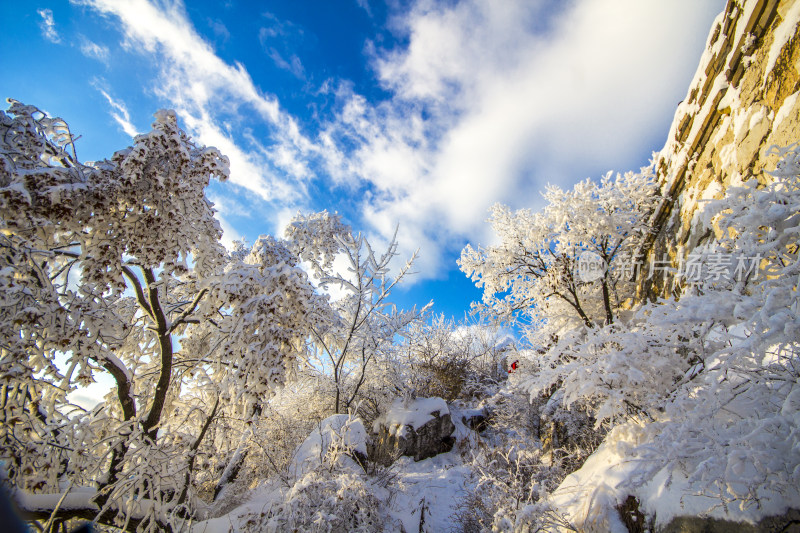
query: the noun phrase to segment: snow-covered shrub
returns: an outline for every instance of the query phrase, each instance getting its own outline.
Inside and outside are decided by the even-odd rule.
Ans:
[[[613,425],[632,416],[651,421],[671,394],[690,381],[701,371],[707,358],[724,344],[723,336],[711,334],[724,327],[728,321],[725,312],[729,306],[716,307],[713,315],[706,315],[702,321],[685,313],[685,308],[667,300],[641,306],[630,319],[599,328],[565,334],[539,357],[535,373],[522,371],[518,383],[533,396],[557,389],[559,403],[565,407],[580,406],[592,416],[597,427]]]
[[[244,494],[254,488],[265,479],[276,478],[287,488],[291,483],[290,466],[299,446],[317,424],[317,417],[310,405],[308,410],[290,410],[279,404],[274,406],[271,401],[256,422],[252,424],[241,448],[230,448],[227,456],[220,461],[205,460],[199,464],[201,475],[198,476],[199,494],[204,500],[214,502],[208,514],[215,515],[223,513],[240,504]],[[215,498],[214,493],[223,468],[231,463],[232,457],[237,451],[246,454],[235,477]],[[225,428],[220,433],[219,438],[227,439],[233,443],[240,442],[241,434],[235,427]]]
[[[541,397],[531,402],[533,406],[538,406],[539,423],[538,434],[543,448],[543,459],[549,463],[560,468],[567,474],[579,468],[601,443],[606,431],[605,427],[598,427],[590,413],[591,411],[584,402],[580,401],[565,407],[563,389],[554,388],[555,392],[550,396]]]
[[[457,322],[445,319],[443,315],[434,318],[430,323],[415,325],[409,329],[403,342],[395,346],[390,369],[397,392],[402,396],[415,397],[442,397],[448,401],[486,397],[496,393],[499,384],[507,379],[506,360],[515,353],[515,346],[510,337],[496,325],[481,321],[469,321]]]
[[[696,261],[707,275],[722,264],[727,275],[709,275],[686,285],[682,298],[658,301],[640,308],[630,322],[590,332],[583,340],[561,341],[561,354],[547,354],[555,363],[544,372],[543,383],[558,383],[568,401],[584,401],[595,408],[595,416],[616,426],[586,465],[565,480],[548,501],[553,515],[584,528],[607,529],[616,519],[613,510],[631,494],[639,498],[644,513],[655,516],[659,527],[678,514],[707,514],[726,519],[756,521],[765,516],[778,515],[800,502],[800,296],[797,285],[800,278],[800,154],[796,145],[779,151],[782,159],[761,185],[755,179],[727,191],[726,197],[707,206],[706,222],[717,231],[718,241],[696,253]],[[544,527],[544,518],[537,518],[537,509],[516,527]],[[528,383],[534,390],[542,385],[532,378]]]
[[[463,452],[474,473],[475,488],[468,492],[454,517],[458,530],[466,532],[495,530],[503,531],[506,523],[513,523],[518,513],[535,503],[552,490],[597,447],[599,435],[577,415],[542,399],[532,402],[524,392],[505,390],[489,400],[491,415],[489,426],[478,445]],[[552,429],[546,424],[556,418],[563,428],[569,428],[569,438],[561,443],[555,441],[557,448],[544,450],[542,441],[548,438],[547,432]]]
[[[474,487],[466,495],[453,517],[458,531],[466,532],[496,530],[503,530],[501,524],[514,517],[524,508],[539,501],[546,494],[557,487],[567,474],[560,462],[553,462],[545,458],[540,445],[531,434],[526,437],[500,432],[491,427],[486,433],[493,433],[475,448],[467,451],[468,463],[473,471]]]
[[[460,324],[456,332],[465,339],[469,349],[469,365],[465,381],[462,388],[461,397],[466,401],[483,400],[495,395],[502,386],[507,382],[511,365],[519,359],[518,340],[496,322],[474,318]]]
[[[287,493],[283,502],[256,515],[250,515],[243,524],[243,531],[255,533],[293,531],[339,533],[355,532],[364,533],[383,531],[386,518],[384,501],[375,496],[387,491],[371,484],[365,475],[350,470],[330,471],[323,469],[309,472],[300,478]]]
[[[440,397],[451,402],[459,396],[466,380],[469,364],[469,345],[463,339],[458,337],[453,323],[440,316],[430,324],[420,324],[410,330],[404,343],[396,349],[396,358],[403,367],[401,371],[405,378],[402,382],[405,393],[410,396],[427,397]]]
[[[392,289],[409,274],[416,253],[402,266],[393,278],[389,276],[391,262],[398,253],[396,233],[383,254],[378,254],[363,234],[354,234],[350,228],[342,223],[339,215],[323,212],[307,216],[297,215],[286,228],[286,235],[291,249],[310,265],[313,275],[322,290],[334,289],[343,293],[330,303],[330,312],[323,315],[322,323],[312,328],[309,342],[311,366],[319,369],[333,380],[334,388],[332,407],[335,414],[346,413],[358,404],[362,388],[369,378],[375,364],[392,350],[396,337],[402,336],[407,328],[422,319],[432,302],[421,309],[400,310],[389,300]],[[344,263],[344,268],[334,264],[338,260]]]
[[[320,422],[298,448],[293,457],[289,469],[289,475],[295,478],[301,477],[310,470],[320,468],[326,468],[332,470],[343,465],[362,466],[366,459],[368,448],[369,437],[362,421],[358,418],[340,414],[331,416]]]
[[[291,468],[300,446],[322,421],[332,414],[333,383],[316,372],[297,371],[294,377],[264,405],[260,416],[247,429],[247,433],[243,434],[241,424],[234,420],[230,425],[224,420],[220,422],[220,430],[214,434],[227,443],[227,447],[220,446],[227,454],[215,461],[210,458],[202,462],[199,479],[205,480],[199,493],[205,500],[214,502],[207,514],[214,516],[227,512],[241,503],[246,494],[267,478],[277,478],[283,486],[290,487],[293,481]],[[233,455],[237,453],[243,455],[236,478],[214,497],[217,482],[223,468],[231,464]]]

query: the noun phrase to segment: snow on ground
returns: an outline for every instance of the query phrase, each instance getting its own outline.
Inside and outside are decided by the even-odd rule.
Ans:
[[[377,419],[373,425],[373,432],[378,433],[380,424],[399,432],[406,426],[410,426],[415,430],[419,428],[429,421],[435,419],[432,413],[438,412],[440,416],[450,413],[446,402],[441,398],[434,397],[432,398],[418,398],[410,402],[404,402],[399,399],[394,401],[390,409],[383,415]]]
[[[449,530],[453,525],[453,515],[459,502],[471,487],[469,467],[464,464],[455,447],[453,451],[417,462],[409,457],[402,457],[391,468],[397,473],[396,485],[397,491],[391,502],[389,513],[392,518],[398,520],[407,532],[420,531],[420,516],[424,507],[425,513],[423,531],[439,532]]]
[[[297,450],[289,470],[291,475],[296,478],[301,477],[312,469],[321,464],[323,458],[333,445],[340,451],[355,452],[367,457],[367,433],[361,420],[351,418],[346,414],[339,414],[328,417],[320,423],[320,427],[314,429]]]
[[[282,500],[286,490],[275,477],[262,483],[250,492],[242,505],[238,506],[232,511],[219,517],[199,522],[193,525],[190,533],[228,533],[240,531],[248,516],[258,516],[262,513],[266,513],[273,505],[277,505]]]
[[[600,446],[587,460],[581,468],[569,475],[549,497],[548,503],[572,522],[594,530],[627,533],[626,529],[620,520],[615,508],[631,494],[640,500],[640,508],[645,514],[656,518],[655,527],[663,527],[677,516],[706,516],[727,520],[754,523],[766,517],[785,513],[792,498],[797,498],[799,494],[784,494],[767,490],[762,491],[758,506],[735,504],[723,505],[719,496],[705,490],[699,481],[692,482],[680,468],[675,466],[663,468],[653,475],[649,464],[628,453],[631,448],[652,441],[655,437],[653,427],[640,427],[632,423],[614,429]]]
[[[431,532],[448,531],[453,525],[453,515],[459,502],[471,487],[469,479],[470,469],[463,462],[459,453],[455,450],[418,462],[409,457],[401,457],[391,468],[394,478],[390,485],[393,495],[389,497],[387,531],[402,527],[408,532],[420,531],[420,516],[424,512],[424,523],[422,531]],[[281,502],[287,489],[273,478],[251,491],[243,504],[232,511],[220,517],[197,523],[192,528],[192,533],[226,533],[240,531],[249,518],[262,515]]]
[[[453,524],[453,517],[459,503],[474,486],[470,480],[470,467],[464,463],[457,444],[450,452],[417,462],[412,457],[400,457],[385,474],[392,479],[388,482],[387,531],[404,529],[408,532],[420,531],[420,520],[425,519],[421,531],[436,532],[449,530]],[[367,434],[360,420],[350,418],[346,415],[334,415],[321,422],[298,448],[289,473],[295,479],[299,479],[320,465],[332,442],[338,442],[365,454]],[[191,533],[228,533],[242,530],[248,520],[269,512],[281,503],[290,490],[274,477],[248,492],[242,504],[223,516],[194,524]],[[385,418],[396,424],[418,427],[431,418],[429,413],[435,411],[450,412],[445,401],[438,398],[416,400],[405,406],[397,403]],[[476,433],[465,426],[461,421],[462,411],[452,408],[452,416],[457,442],[469,445],[479,438]],[[347,456],[337,458],[344,470],[360,468]]]
[[[417,462],[410,457],[402,457],[393,464],[391,470],[397,474],[395,486],[397,491],[390,503],[389,513],[391,518],[399,521],[407,532],[419,531],[421,513],[424,503],[425,513],[424,531],[438,532],[450,530],[453,526],[453,516],[459,503],[467,493],[474,489],[474,483],[470,479],[471,469],[464,462],[459,451],[465,445],[470,446],[480,439],[479,435],[464,425],[460,419],[471,409],[460,409],[450,406],[451,419],[455,427],[453,435],[458,443],[450,452]]]

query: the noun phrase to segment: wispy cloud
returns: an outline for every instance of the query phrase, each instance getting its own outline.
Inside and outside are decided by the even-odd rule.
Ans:
[[[567,184],[611,168],[646,163],[637,159],[644,152],[661,147],[648,145],[663,138],[677,102],[696,65],[712,17],[724,6],[683,0],[654,3],[635,0],[582,0],[555,8],[551,2],[510,1],[493,3],[471,0],[456,3],[421,1],[394,22],[407,34],[407,45],[373,52],[378,76],[393,98],[375,105],[344,89],[338,118],[327,125],[326,136],[355,143],[357,148],[348,155],[350,169],[369,183],[363,206],[364,217],[385,235],[399,220],[402,232],[424,246],[419,267],[425,275],[442,271],[443,249],[462,246],[464,239],[487,242],[486,208],[498,200],[516,207],[536,205],[547,181]]]
[[[237,63],[231,66],[217,56],[211,46],[195,30],[188,18],[182,3],[173,2],[162,7],[145,0],[83,0],[83,4],[90,6],[102,13],[120,19],[125,44],[129,49],[156,56],[162,72],[153,89],[178,112],[189,130],[201,143],[216,146],[231,159],[231,182],[258,193],[263,199],[285,202],[298,202],[304,195],[304,182],[313,175],[305,162],[314,145],[301,133],[294,117],[285,112],[276,98],[263,92],[253,82],[245,67]],[[269,129],[269,137],[253,146],[242,146],[224,127],[225,120],[242,121],[258,121]],[[281,155],[274,158],[265,157],[264,153]]]
[[[369,17],[373,17],[372,12],[368,0],[355,0],[357,5],[366,12],[366,13]]]
[[[293,54],[286,60],[274,47],[267,47],[267,55],[272,59],[276,66],[291,73],[296,77],[301,80],[305,78],[304,69],[298,56]]]
[[[36,11],[42,19],[39,24],[43,37],[54,43],[61,43],[61,38],[56,29],[55,23],[52,10],[48,9],[40,9]]]
[[[221,21],[217,19],[212,19],[207,19],[209,26],[217,38],[225,42],[230,38],[230,32],[225,25]]]
[[[375,74],[389,96],[381,101],[368,101],[346,80],[334,80],[324,85],[336,102],[334,113],[320,118],[318,131],[305,130],[278,100],[257,86],[243,64],[226,64],[194,29],[181,2],[155,4],[145,0],[81,0],[101,12],[118,18],[128,48],[153,57],[161,70],[153,90],[178,111],[189,132],[203,144],[214,145],[231,158],[232,182],[254,192],[285,214],[308,202],[310,182],[325,179],[327,188],[345,187],[372,234],[382,240],[390,238],[398,222],[404,255],[421,246],[418,279],[440,275],[466,240],[487,242],[486,208],[499,200],[515,207],[535,206],[546,182],[568,183],[615,168],[625,170],[664,137],[675,106],[691,76],[713,15],[722,9],[722,2],[613,0],[578,0],[567,3],[521,0],[499,2],[418,0],[390,22],[403,35],[397,48],[367,47]],[[302,75],[302,65],[293,48],[280,48],[279,41],[300,31],[267,14],[259,36],[264,50],[278,66]],[[238,134],[256,124],[268,134]]]
[[[113,98],[106,90],[102,88],[100,80],[94,80],[93,85],[103,96],[111,107],[111,116],[118,124],[126,134],[132,137],[136,136],[139,133],[137,129],[132,123],[130,119],[129,111],[124,103]]]
[[[80,50],[83,55],[89,58],[94,59],[106,64],[108,63],[109,55],[109,51],[108,47],[95,43],[89,40],[84,36],[81,36],[80,41],[81,39]]]
[[[292,52],[292,47],[303,41],[305,31],[296,25],[279,19],[271,13],[264,13],[262,16],[267,24],[259,29],[259,40],[262,46],[278,68],[288,71],[301,80],[305,78],[305,72],[299,56]]]

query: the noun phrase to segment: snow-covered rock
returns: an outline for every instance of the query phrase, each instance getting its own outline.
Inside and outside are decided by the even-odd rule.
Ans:
[[[290,467],[290,475],[299,478],[326,461],[355,462],[362,464],[368,453],[369,437],[361,419],[353,418],[345,414],[336,414],[325,419],[312,432],[298,448]]]
[[[772,145],[787,146],[800,139],[800,100],[797,89],[800,82],[800,46],[796,37],[800,20],[800,5],[794,0],[767,2],[749,0],[728,3],[712,25],[707,44],[685,98],[677,108],[664,148],[656,154],[656,172],[665,198],[653,219],[655,228],[646,263],[667,256],[671,258],[676,272],[678,265],[705,237],[705,230],[697,222],[709,199],[722,197],[726,190],[762,173],[763,169],[773,168],[777,158],[769,149]],[[657,270],[642,283],[651,296],[667,296],[671,290],[671,273],[666,269]]]
[[[463,409],[458,412],[461,417],[461,420],[464,425],[475,431],[481,432],[487,428],[491,414],[487,408],[483,407],[484,408]]]
[[[419,398],[407,403],[398,400],[394,402],[389,410],[375,421],[372,431],[376,434],[370,455],[371,459],[381,464],[388,465],[401,456],[411,456],[417,461],[451,450],[455,441],[452,435],[455,428],[446,402],[441,398]]]
[[[798,489],[774,491],[764,487],[759,493],[758,505],[742,501],[729,501],[726,506],[721,503],[719,495],[709,491],[704,483],[695,476],[687,475],[685,468],[689,465],[679,462],[671,463],[653,473],[651,462],[630,452],[638,446],[646,446],[658,436],[659,427],[640,427],[634,423],[615,428],[582,467],[565,478],[558,488],[549,495],[546,505],[572,525],[590,531],[627,531],[622,525],[619,509],[631,495],[637,499],[637,510],[652,519],[655,530],[660,532],[739,531],[755,532],[768,531],[782,531],[781,527],[770,529],[773,525],[789,523],[797,514]]]
[[[708,517],[690,516],[684,516],[673,519],[668,525],[659,530],[659,533],[762,533],[798,531],[790,528],[800,523],[800,511],[793,509],[782,515],[767,517],[755,524],[744,522],[736,522]]]

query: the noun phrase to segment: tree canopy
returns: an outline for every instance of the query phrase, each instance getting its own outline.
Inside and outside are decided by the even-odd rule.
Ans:
[[[610,172],[599,182],[586,179],[567,191],[555,186],[549,186],[544,194],[546,205],[542,211],[535,213],[525,209],[514,212],[507,206],[497,204],[491,208],[490,222],[499,242],[493,246],[473,248],[470,244],[463,249],[459,263],[462,270],[480,287],[484,288],[483,309],[496,316],[512,318],[519,312],[538,322],[546,316],[552,330],[574,324],[577,320],[587,327],[613,322],[615,313],[624,301],[633,295],[632,279],[637,249],[648,229],[647,218],[659,200],[651,169],[647,168],[638,173],[631,172],[613,177]],[[596,277],[581,276],[580,262],[588,257],[596,257],[601,264]]]
[[[307,354],[312,334],[338,355],[339,377],[352,368],[344,355],[354,352],[365,367],[379,345],[412,320],[416,313],[395,318],[386,299],[393,284],[387,274],[394,246],[378,261],[362,236],[354,237],[337,216],[319,215],[295,220],[289,241],[263,235],[252,247],[240,243],[229,252],[220,242],[222,231],[204,191],[211,179],[226,180],[229,160],[213,148],[198,146],[179,128],[174,111],[158,111],[151,132],[135,137],[133,145],[102,161],[85,164],[78,159],[72,134],[63,119],[50,117],[36,108],[12,100],[9,110],[0,114],[0,396],[0,454],[28,517],[55,520],[83,517],[129,529],[164,530],[194,515],[200,496],[216,497],[238,471],[247,452],[247,438],[270,397],[294,371],[298,355]],[[316,288],[301,265],[303,258],[329,273],[322,286],[333,281],[327,260],[350,250],[358,276],[352,288],[361,310],[350,311],[352,301],[332,306],[328,296]],[[89,411],[75,404],[69,394],[106,373],[115,383],[105,401]],[[321,219],[331,221],[329,233],[317,231]]]

